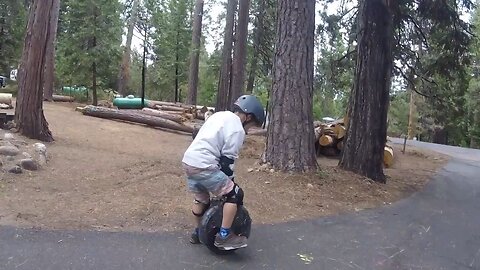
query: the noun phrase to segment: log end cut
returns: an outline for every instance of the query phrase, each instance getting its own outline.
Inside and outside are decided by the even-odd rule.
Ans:
[[[392,166],[394,162],[394,152],[392,147],[387,145],[384,148],[384,166],[388,168]]]
[[[332,145],[334,142],[335,141],[333,136],[327,135],[322,135],[319,140],[319,144],[324,147]]]

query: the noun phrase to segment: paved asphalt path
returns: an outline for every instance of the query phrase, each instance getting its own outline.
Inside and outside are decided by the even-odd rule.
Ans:
[[[306,221],[269,225],[254,226],[248,247],[228,256],[217,256],[208,251],[205,247],[188,245],[185,234],[179,233],[117,233],[86,231],[51,231],[0,227],[0,269],[164,269],[356,269],[459,269],[480,269],[480,151],[416,142],[410,143],[451,155],[453,158],[422,191],[395,203],[384,207]]]

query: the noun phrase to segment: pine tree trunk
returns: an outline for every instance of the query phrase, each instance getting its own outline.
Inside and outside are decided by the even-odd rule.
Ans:
[[[52,101],[53,99],[54,88],[55,72],[55,47],[57,28],[59,16],[60,6],[60,0],[54,0],[53,5],[52,15],[50,18],[50,33],[56,33],[49,36],[49,40],[47,41],[46,60],[45,72],[44,93],[44,99],[48,101]]]
[[[98,105],[97,90],[97,72],[96,63],[95,60],[92,64],[92,103],[95,107],[96,106]]]
[[[258,13],[256,17],[256,25],[254,31],[254,36],[253,47],[254,51],[251,60],[249,73],[247,85],[246,90],[247,93],[253,93],[253,91],[256,75],[258,64],[258,60],[260,49],[261,40],[263,39],[264,25],[265,3],[266,0],[259,0],[259,9]]]
[[[235,16],[237,5],[237,0],[228,0],[227,8],[226,21],[226,25],[225,29],[223,50],[222,57],[222,63],[218,87],[216,106],[216,111],[221,111],[229,109],[230,106],[229,101],[229,97],[231,86],[231,76],[233,37],[233,33]]]
[[[348,129],[343,152],[339,165],[343,168],[367,177],[379,182],[386,182],[385,176],[383,172],[383,161],[387,130],[387,117],[392,71],[393,17],[391,10],[393,3],[387,0],[361,0],[359,4],[357,58],[354,85],[350,101]]]
[[[408,88],[409,89],[407,89],[410,94],[409,108],[408,129],[408,139],[411,140],[415,137],[416,131],[416,120],[417,122],[416,115],[415,94],[414,90],[415,86],[413,82],[414,79],[413,72],[409,72],[409,82],[407,82]]]
[[[195,6],[192,37],[192,47],[191,51],[190,62],[189,81],[187,98],[186,102],[187,104],[196,105],[197,101],[198,82],[199,62],[200,45],[201,41],[202,23],[204,0],[197,0]]]
[[[122,60],[119,77],[118,82],[118,91],[120,95],[125,96],[127,93],[127,89],[130,76],[131,47],[134,29],[137,19],[139,0],[133,0],[132,10],[131,11],[131,16],[128,25],[128,30],[126,39],[126,43]]]
[[[92,104],[96,107],[98,103],[97,98],[97,74],[96,61],[94,60],[92,64]],[[97,45],[96,32],[96,31],[97,30],[94,30],[93,38],[92,43],[92,48],[94,51]],[[95,29],[96,29],[97,25],[97,11],[95,6],[93,7],[94,21],[94,25]]]
[[[52,28],[50,24],[54,11],[54,0],[34,0],[30,9],[29,18],[25,38],[20,68],[19,85],[15,113],[15,119],[19,132],[27,137],[44,141],[54,141],[43,112],[43,89],[45,78],[45,66],[47,59],[47,43],[51,35],[56,35],[56,32],[51,32]]]
[[[232,75],[232,81],[231,92],[229,96],[230,100],[230,105],[233,106],[233,104],[239,96],[241,96],[244,90],[246,57],[246,50],[248,30],[250,0],[240,0],[239,5],[238,22],[235,37],[235,45],[233,58]]]
[[[480,149],[480,108],[475,108],[473,114],[473,122],[472,127],[473,131],[471,132],[470,147],[470,148],[479,149]]]
[[[274,168],[284,171],[295,171],[299,172],[315,170],[317,166],[315,154],[315,139],[313,123],[313,84],[314,50],[315,8],[315,0],[279,0],[277,7],[278,20],[277,25],[277,32],[272,91],[270,101],[271,106],[270,113],[270,122],[268,128],[265,161],[271,163]]]
[[[179,102],[179,49],[180,43],[179,39],[180,31],[180,25],[177,25],[176,43],[175,54],[175,93],[174,102]]]

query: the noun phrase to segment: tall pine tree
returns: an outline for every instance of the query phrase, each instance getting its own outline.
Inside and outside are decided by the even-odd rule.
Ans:
[[[97,103],[97,88],[105,89],[110,88],[114,88],[120,60],[121,43],[122,33],[120,14],[121,6],[118,0],[66,0],[61,2],[63,6],[61,15],[61,34],[58,39],[57,70],[62,79],[63,84],[85,86],[93,91],[93,104]]]

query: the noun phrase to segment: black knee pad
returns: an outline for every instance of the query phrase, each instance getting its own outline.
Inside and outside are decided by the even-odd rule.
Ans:
[[[244,195],[242,187],[241,189],[236,183],[233,188],[229,193],[225,195],[226,199],[225,203],[226,202],[229,203],[234,203],[238,205],[243,205],[243,201]]]
[[[192,212],[193,215],[198,217],[202,217],[208,209],[210,205],[210,203],[206,204],[203,203],[197,200],[195,200],[195,203],[199,204],[203,204],[205,206],[202,212],[201,213],[197,213],[193,212],[193,209]]]

